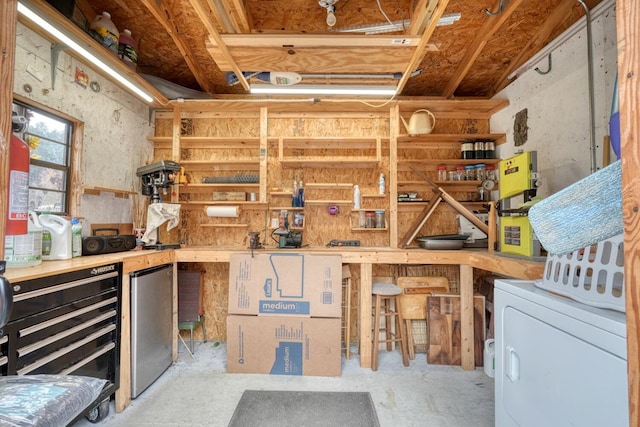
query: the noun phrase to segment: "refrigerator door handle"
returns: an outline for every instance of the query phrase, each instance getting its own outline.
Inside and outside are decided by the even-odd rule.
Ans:
[[[0,330],[9,322],[12,311],[13,305],[13,295],[12,288],[8,279],[0,275]]]
[[[505,375],[513,382],[517,382],[520,378],[520,359],[515,349],[511,346],[507,345],[505,348],[506,355],[505,358]]]

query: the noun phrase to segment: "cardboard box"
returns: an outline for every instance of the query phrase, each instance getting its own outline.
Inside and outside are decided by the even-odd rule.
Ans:
[[[283,375],[328,376],[336,377],[341,375],[341,318],[318,318],[283,316],[257,316],[229,315],[227,319],[227,373],[249,373]]]
[[[233,254],[230,259],[229,298],[228,314],[259,315],[288,315],[335,318],[341,318],[342,281],[342,262],[340,256],[308,255],[284,251],[280,253],[246,254]]]

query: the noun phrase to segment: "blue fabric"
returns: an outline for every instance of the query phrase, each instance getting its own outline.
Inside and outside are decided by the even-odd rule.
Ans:
[[[537,203],[529,209],[529,219],[532,227],[541,244],[549,253],[557,255],[575,251],[623,232],[622,211],[621,176],[621,161],[619,160],[607,167],[602,169]]]

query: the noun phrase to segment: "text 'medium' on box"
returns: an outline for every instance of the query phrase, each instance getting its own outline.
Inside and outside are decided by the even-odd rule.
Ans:
[[[341,375],[341,318],[319,318],[284,316],[263,316],[229,315],[227,319],[227,373],[250,373],[279,375],[332,376],[336,377]]]
[[[232,254],[230,259],[229,282],[229,314],[262,315],[289,315],[319,317],[341,317],[342,282],[342,261],[339,255],[312,255],[285,252],[281,253],[245,254]]]

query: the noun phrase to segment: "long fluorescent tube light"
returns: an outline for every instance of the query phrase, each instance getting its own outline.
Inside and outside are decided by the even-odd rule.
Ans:
[[[153,103],[153,97],[135,85],[127,78],[109,66],[96,56],[80,45],[68,36],[56,28],[35,12],[21,2],[18,2],[18,12],[33,22],[65,45],[73,50],[113,78],[122,84],[148,103]]]
[[[397,90],[397,86],[361,85],[301,85],[281,86],[262,84],[251,85],[250,92],[253,94],[266,94],[297,95],[365,95],[392,96],[396,94]]]
[[[404,20],[400,20],[375,24],[354,26],[336,29],[335,32],[352,33],[377,34],[390,32],[403,31],[409,27],[411,23],[411,19],[406,19]],[[461,13],[451,13],[453,14],[443,15],[438,21],[436,26],[446,26],[451,25],[460,19],[461,19]]]

